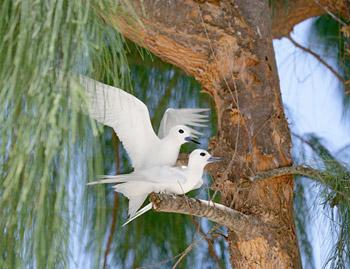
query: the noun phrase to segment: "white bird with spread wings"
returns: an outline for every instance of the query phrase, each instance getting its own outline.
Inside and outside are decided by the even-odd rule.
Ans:
[[[107,85],[84,76],[80,76],[80,82],[87,92],[89,99],[89,112],[91,117],[103,124],[113,128],[126,150],[129,156],[135,170],[147,168],[155,166],[167,165],[171,166],[175,165],[182,144],[189,142],[199,143],[193,138],[200,134],[191,127],[206,127],[207,115],[201,114],[209,109],[168,109],[163,115],[157,136],[152,126],[148,109],[145,104],[134,96],[118,88]]]

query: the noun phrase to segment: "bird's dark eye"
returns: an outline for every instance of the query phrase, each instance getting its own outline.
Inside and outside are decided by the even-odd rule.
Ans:
[[[201,154],[200,152],[200,156],[205,156],[206,155],[203,151]]]
[[[184,130],[180,129],[179,132],[181,134],[185,133],[184,132]]]

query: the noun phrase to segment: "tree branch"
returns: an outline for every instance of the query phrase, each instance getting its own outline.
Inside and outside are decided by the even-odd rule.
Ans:
[[[253,181],[254,181],[271,179],[277,177],[288,175],[299,175],[308,177],[320,182],[328,187],[337,194],[332,200],[330,204],[333,207],[341,202],[340,201],[344,200],[350,201],[350,196],[347,190],[350,190],[350,185],[349,180],[344,180],[343,182],[345,185],[340,188],[336,181],[330,180],[324,180],[328,177],[329,179],[329,174],[306,166],[291,166],[287,167],[282,167],[266,171],[260,172],[256,175],[248,178]],[[350,173],[347,177],[350,178]]]
[[[336,0],[338,1],[330,0],[291,0],[287,2],[283,0],[274,1],[274,3],[272,6],[273,11],[272,26],[272,30],[273,38],[281,38],[288,35],[292,30],[294,26],[303,21],[309,18],[323,15],[328,14],[338,21],[339,21],[339,17],[334,15],[336,14],[344,18],[349,19],[349,9],[346,0]]]
[[[286,167],[282,167],[266,171],[260,172],[256,175],[248,178],[253,181],[260,180],[264,180],[282,176],[289,175],[298,175],[305,176],[310,178],[317,179],[323,177],[324,174],[320,171],[306,166],[290,166]]]
[[[333,6],[333,10],[329,10],[331,9],[326,5],[320,3],[320,1],[316,0],[312,0],[329,15],[340,24],[344,26],[346,24],[341,18],[334,14],[334,12],[344,17],[348,17],[349,15],[348,4],[344,1],[340,1],[334,5]],[[334,9],[334,7],[335,6],[338,8]]]
[[[303,46],[292,38],[289,34],[287,37],[287,39],[288,39],[298,48],[310,54],[314,57],[330,71],[335,76],[345,85],[347,82],[335,69],[324,60],[321,58],[322,57],[310,49]]]
[[[174,196],[166,194],[160,194],[152,193],[149,198],[153,204],[153,209],[157,211],[177,213],[207,218],[212,221],[226,227],[237,234],[239,236],[247,237],[248,236],[253,237],[261,234],[262,228],[266,226],[260,221],[252,216],[249,216],[220,204],[212,202],[213,201],[200,200],[183,196]]]

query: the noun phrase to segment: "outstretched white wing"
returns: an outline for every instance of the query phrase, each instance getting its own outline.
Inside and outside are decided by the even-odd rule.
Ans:
[[[192,135],[195,136],[202,134],[190,127],[208,127],[204,123],[208,122],[208,115],[200,113],[209,111],[209,109],[193,108],[195,109],[176,109],[168,108],[162,118],[158,132],[158,137],[161,138],[165,137],[169,132],[171,128],[177,125],[185,125],[189,127],[191,131]]]
[[[152,127],[148,109],[144,103],[132,95],[120,89],[99,82],[84,76],[80,76],[80,81],[82,85],[87,91],[89,99],[89,112],[91,117],[104,124],[113,128],[124,146],[129,156],[134,167],[136,168],[141,165],[144,158],[144,154],[147,150],[149,146],[158,141],[158,139]]]

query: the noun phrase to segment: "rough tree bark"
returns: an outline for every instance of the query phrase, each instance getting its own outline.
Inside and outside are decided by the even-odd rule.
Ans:
[[[177,0],[179,1],[129,0],[142,24],[132,18],[128,12],[115,14],[101,14],[107,23],[115,26],[128,38],[151,51],[162,59],[179,67],[199,81],[205,91],[212,95],[216,105],[218,121],[218,134],[211,142],[210,146],[216,156],[226,156],[226,162],[211,169],[215,180],[214,187],[221,192],[224,204],[240,212],[258,219],[265,227],[258,233],[237,233],[231,229],[228,240],[231,253],[231,261],[234,268],[301,268],[293,217],[293,178],[289,175],[277,177],[272,180],[252,182],[246,179],[261,171],[292,165],[290,146],[291,148],[290,134],[283,110],[272,42],[273,36],[278,37],[288,34],[294,24],[312,16],[319,15],[327,11],[318,5],[327,1],[292,1],[287,16],[282,16],[284,11],[278,1],[275,10],[275,20],[271,20],[271,12],[266,1],[252,0],[221,1],[217,0],[205,1]],[[341,1],[330,1],[327,10],[336,9],[332,3]]]

